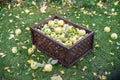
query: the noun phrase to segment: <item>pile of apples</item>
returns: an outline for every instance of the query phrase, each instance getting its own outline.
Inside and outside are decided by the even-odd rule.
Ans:
[[[51,20],[46,24],[41,27],[43,28],[38,28],[38,30],[51,38],[52,38],[57,41],[68,47],[69,47],[75,43],[86,35],[87,35],[86,31],[83,29],[79,29],[71,25],[67,24],[62,20],[56,19],[52,20]]]

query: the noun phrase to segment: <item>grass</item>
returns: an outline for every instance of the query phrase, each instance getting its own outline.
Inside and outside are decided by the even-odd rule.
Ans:
[[[120,43],[120,15],[120,5],[114,5],[115,0],[108,3],[110,5],[107,9],[101,8],[100,7],[96,5],[93,7],[87,7],[83,5],[83,6],[64,7],[56,3],[52,4],[48,4],[48,9],[47,7],[46,13],[41,13],[39,9],[35,6],[29,5],[23,5],[20,7],[11,7],[9,10],[7,5],[0,4],[1,5],[0,10],[0,51],[1,53],[5,53],[6,54],[5,58],[0,56],[0,76],[1,80],[49,80],[51,79],[49,78],[55,74],[61,75],[61,77],[65,80],[97,80],[101,77],[98,76],[104,75],[108,77],[106,78],[109,80],[113,78],[117,75],[116,72],[119,71],[120,63],[120,45],[116,43]],[[24,43],[22,44],[28,48],[32,46],[30,35],[30,31],[25,29],[28,27],[32,26],[36,23],[38,23],[44,20],[50,16],[54,15],[55,14],[56,14],[67,19],[79,24],[86,26],[95,32],[94,46],[94,50],[87,55],[81,60],[74,64],[74,66],[70,68],[66,68],[59,63],[58,64],[53,66],[53,68],[52,72],[46,73],[47,72],[42,72],[42,68],[38,68],[37,70],[32,70],[27,62],[27,60],[32,59],[38,62],[42,62],[42,60],[47,61],[50,57],[46,56],[44,53],[40,52],[36,49],[33,55],[28,55],[27,50],[28,49],[22,49],[21,45],[18,45],[18,43]],[[118,35],[118,39],[114,40],[110,37],[111,33],[117,33]],[[18,36],[15,35],[14,31],[19,28],[22,30],[22,33]],[[86,8],[83,11],[88,10],[88,11],[93,14],[91,15],[84,14],[81,9],[82,7]],[[18,49],[18,53],[16,54],[12,53],[11,49],[13,48],[11,47],[17,47]],[[105,27],[108,26],[112,29],[109,33],[104,32],[104,27]],[[27,8],[30,12],[31,13],[35,13],[32,15],[28,14],[23,11]],[[112,13],[111,9],[112,9],[116,10],[113,12],[117,12],[117,15],[109,15]],[[10,34],[14,34],[16,37],[10,40],[9,39]],[[87,70],[83,71],[82,70],[84,66],[87,66]],[[63,74],[59,73],[62,69],[65,73]],[[96,15],[91,12],[96,11]],[[93,75],[93,73],[97,73],[97,76]],[[110,52],[114,53],[114,55],[111,55]],[[108,13],[106,14],[103,12],[107,11]],[[5,69],[5,67],[9,67],[9,69]],[[21,18],[16,18],[16,16],[18,16]],[[104,3],[104,5],[107,5],[107,3]],[[11,23],[10,20],[14,20]],[[111,40],[113,42],[108,42]],[[95,46],[100,45],[97,47]]]

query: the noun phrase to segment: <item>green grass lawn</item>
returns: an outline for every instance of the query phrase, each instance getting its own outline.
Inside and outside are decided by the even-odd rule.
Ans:
[[[47,4],[47,6],[46,13],[41,13],[40,8],[42,2],[39,2],[36,6],[32,5],[24,4],[20,6],[15,7],[11,4],[10,8],[7,3],[5,6],[3,3],[0,3],[0,53],[4,53],[5,57],[0,56],[0,80],[50,80],[50,78],[54,75],[60,75],[63,79],[64,80],[99,80],[102,75],[106,76],[108,80],[109,80],[117,75],[115,71],[119,71],[120,67],[120,0],[117,6],[114,3],[119,0],[111,0],[108,2],[103,2],[103,5],[107,7],[105,8],[97,6],[98,0],[96,0],[95,4],[91,6],[92,5],[86,6],[90,3],[85,3],[85,5],[78,5],[83,2],[85,1],[83,0],[79,1],[80,0],[75,0],[78,1],[74,6],[70,7],[65,7],[55,2]],[[35,50],[34,54],[30,55],[28,55],[28,50],[32,45],[30,31],[30,30],[25,29],[32,26],[36,23],[38,23],[55,14],[56,14],[73,22],[76,23],[83,25],[95,32],[94,44],[94,48],[92,52],[91,52],[82,59],[81,59],[70,68],[66,68],[59,63],[53,66],[53,70],[50,72],[43,72],[42,69],[44,68],[39,68],[35,70],[31,69],[30,65],[26,62],[30,59],[34,60],[38,62],[47,61],[50,57],[41,52],[36,49]],[[114,40],[109,36],[113,33],[117,33],[118,34],[118,38]],[[17,36],[15,33],[16,28],[17,29],[21,29],[22,33],[21,34]],[[12,53],[11,49],[14,47],[15,47],[19,48],[17,53]],[[106,26],[110,27],[111,31],[107,33],[108,32],[104,32],[104,27],[107,27]],[[14,34],[14,38],[10,39],[9,40],[10,34]],[[27,8],[30,12],[28,13],[24,12]],[[27,47],[27,49],[23,49],[22,47],[23,45]],[[83,68],[86,66],[87,67],[84,71]],[[62,70],[64,73],[63,75],[61,72]]]

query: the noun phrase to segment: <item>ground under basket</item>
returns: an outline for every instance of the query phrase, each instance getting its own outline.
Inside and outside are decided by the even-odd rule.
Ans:
[[[50,56],[55,59],[58,59],[59,62],[66,67],[70,67],[71,66],[78,60],[89,52],[93,49],[93,42],[94,36],[94,32],[81,26],[81,25],[76,24],[72,22],[62,18],[58,16],[54,16],[50,18],[49,18],[44,21],[33,26],[32,26],[30,30],[31,30],[31,34],[32,42],[37,48],[46,54]],[[41,32],[37,30],[37,28],[47,23],[48,23],[49,20],[53,20],[54,19],[60,19],[64,20],[65,23],[72,25],[77,28],[86,30],[86,31],[88,35],[87,35],[81,39],[71,46],[69,47],[67,47],[60,43],[47,36]]]

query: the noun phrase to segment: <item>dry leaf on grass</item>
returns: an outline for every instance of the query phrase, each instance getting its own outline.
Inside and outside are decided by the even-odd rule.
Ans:
[[[44,0],[43,5],[40,9],[40,10],[42,13],[46,13],[47,5],[46,7],[46,2]]]
[[[61,76],[59,75],[55,76],[53,76],[52,75],[51,80],[63,80]]]
[[[100,80],[107,80],[107,77],[104,75],[100,75],[98,76]]]
[[[7,55],[4,53],[0,53],[1,58],[2,57],[5,57]]]

